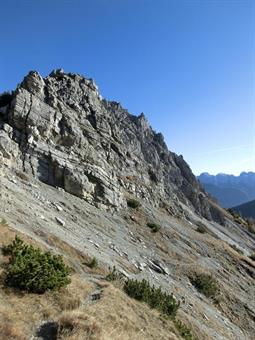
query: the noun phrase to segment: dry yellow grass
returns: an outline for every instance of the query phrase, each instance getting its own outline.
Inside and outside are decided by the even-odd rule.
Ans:
[[[0,285],[0,316],[1,334],[4,334],[2,329],[6,324],[9,330],[5,330],[5,333],[18,332],[24,335],[24,339],[28,339],[33,334],[40,323],[46,320],[57,318],[63,311],[77,309],[87,297],[94,289],[94,286],[89,282],[80,280],[78,276],[74,275],[72,277],[72,282],[68,287],[57,292],[46,293],[42,295],[30,294],[22,294],[11,289],[5,289]],[[14,339],[23,339],[16,336]],[[3,339],[1,335],[0,338]]]
[[[74,311],[62,313],[58,321],[58,331],[57,338],[62,340],[97,340],[101,339],[102,330],[101,327],[94,317],[92,317],[79,310]]]
[[[94,285],[88,281],[82,280],[79,278],[78,274],[73,274],[71,284],[57,292],[46,293],[42,295],[21,293],[21,292],[11,289],[5,288],[3,283],[4,277],[4,270],[3,266],[7,259],[0,253],[0,339],[3,340],[15,339],[20,340],[27,339],[35,332],[35,328],[44,320],[55,318],[64,310],[70,310],[79,307],[84,299],[94,290]],[[16,232],[7,225],[0,224],[0,240],[4,240],[4,244],[10,243],[14,238],[16,234],[19,234],[25,242],[38,246],[43,247],[27,236]]]
[[[57,292],[48,292],[42,295],[22,293],[14,290],[5,288],[3,282],[3,266],[6,259],[0,252],[0,340],[26,340],[35,335],[40,325],[47,320],[55,320],[57,327],[57,339],[62,340],[116,340],[179,339],[172,322],[160,318],[158,312],[151,309],[146,305],[131,299],[123,292],[108,282],[98,281],[93,283],[86,280],[78,273],[73,273],[71,285]],[[10,243],[17,233],[26,242],[44,248],[31,238],[14,230],[7,225],[0,225],[0,240],[4,240],[4,244]],[[83,262],[87,257],[64,242],[54,237],[49,243],[69,256]],[[93,303],[87,303],[87,299],[96,288],[100,288],[103,292],[101,298]]]
[[[169,339],[179,339],[174,333],[175,331],[172,322],[168,320],[161,319],[158,312],[149,308],[146,304],[138,302],[130,298],[120,290],[112,285],[110,285],[104,289],[101,299],[96,303],[90,305],[84,309],[84,313],[95,320],[101,329],[100,340],[126,340]]]

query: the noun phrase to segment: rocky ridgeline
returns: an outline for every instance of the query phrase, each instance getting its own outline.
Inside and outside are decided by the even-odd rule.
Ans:
[[[208,219],[223,223],[223,218],[220,211],[210,200],[201,187],[182,156],[178,156],[168,150],[162,134],[153,132],[143,113],[139,117],[129,114],[119,103],[103,100],[94,82],[77,74],[65,73],[61,70],[56,70],[44,79],[36,72],[30,72],[13,93],[9,104],[0,108],[0,159],[2,164],[31,173],[42,181],[52,186],[61,187],[66,191],[104,209],[119,208],[126,206],[126,197],[135,197],[149,202],[155,206],[166,206],[174,214],[183,214],[182,204],[188,206],[197,213]]]

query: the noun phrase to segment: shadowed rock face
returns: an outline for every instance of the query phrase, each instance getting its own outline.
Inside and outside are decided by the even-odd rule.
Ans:
[[[213,204],[202,189],[182,156],[178,156],[168,150],[162,134],[153,132],[143,113],[137,117],[130,114],[119,103],[107,101],[102,99],[94,82],[77,74],[65,73],[61,70],[55,70],[48,77],[43,78],[36,72],[30,72],[14,92],[10,105],[0,108],[0,154],[3,162],[7,163],[31,173],[42,181],[50,185],[61,187],[68,192],[102,208],[119,208],[126,205],[125,195],[130,195],[146,200],[155,206],[168,203],[176,213],[181,213],[181,203],[190,207],[199,214],[205,217],[223,223],[223,218],[219,210]]]

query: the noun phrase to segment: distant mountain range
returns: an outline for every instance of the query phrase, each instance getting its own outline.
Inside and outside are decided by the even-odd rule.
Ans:
[[[252,201],[245,203],[241,205],[237,206],[231,209],[239,213],[242,217],[247,218],[251,217],[255,219],[255,200],[252,200]]]
[[[230,175],[221,173],[216,175],[211,175],[208,173],[202,173],[197,177],[200,182],[208,193],[212,195],[218,202],[222,207],[226,208],[230,208],[238,206],[255,199],[255,172],[243,172],[238,176]]]

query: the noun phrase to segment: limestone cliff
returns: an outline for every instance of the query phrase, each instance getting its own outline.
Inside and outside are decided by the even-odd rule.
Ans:
[[[36,72],[30,72],[13,93],[9,104],[1,108],[0,153],[3,161],[32,174],[49,185],[60,187],[68,192],[102,208],[119,208],[126,205],[126,196],[133,196],[147,201],[156,206],[167,206],[173,214],[183,214],[181,204],[188,206],[197,213],[208,219],[223,222],[222,215],[202,189],[189,167],[182,157],[169,151],[161,133],[156,133],[150,126],[143,113],[138,117],[131,114],[118,103],[102,99],[94,82],[77,74],[65,73],[61,70],[56,70],[44,79]]]

